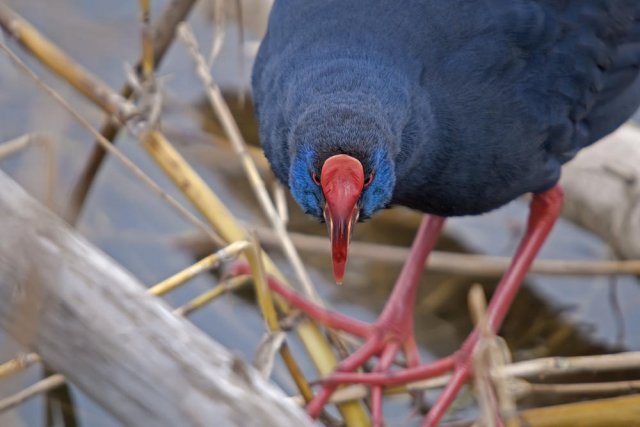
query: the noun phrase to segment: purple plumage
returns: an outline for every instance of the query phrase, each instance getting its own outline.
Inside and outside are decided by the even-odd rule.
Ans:
[[[430,0],[401,2],[362,0],[277,0],[274,7],[267,32],[254,68],[253,86],[264,150],[277,176],[289,187],[304,211],[321,218],[325,200],[311,176],[320,175],[323,162],[333,154],[345,153],[361,160],[366,174],[374,173],[371,185],[362,192],[360,207],[363,218],[392,203],[443,216],[475,214],[491,210],[527,192],[540,192],[554,185],[559,178],[561,164],[572,158],[577,151],[612,131],[630,117],[640,103],[640,0],[450,0]]]

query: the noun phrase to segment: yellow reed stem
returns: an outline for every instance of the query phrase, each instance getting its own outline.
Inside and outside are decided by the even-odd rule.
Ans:
[[[150,21],[150,0],[139,0],[142,29],[142,72],[143,80],[147,79],[152,75],[154,68],[154,55],[153,36]]]
[[[211,255],[206,257],[194,264],[149,288],[148,292],[153,295],[159,296],[167,293],[196,276],[217,266],[223,260],[228,258],[237,256],[242,251],[248,247],[249,243],[245,241],[239,241],[233,243]]]
[[[246,250],[252,252],[250,259],[255,259],[257,263],[250,265],[254,279],[258,303],[267,327],[269,331],[273,332],[281,330],[277,314],[272,295],[269,289],[265,272],[262,253],[259,243],[254,233],[251,233],[250,240],[251,246]],[[302,396],[307,402],[312,399],[313,394],[310,386],[292,355],[285,340],[280,348],[280,354]]]
[[[249,283],[252,277],[248,275],[241,275],[232,278],[219,284],[210,290],[201,294],[184,305],[174,310],[174,314],[181,316],[186,316],[198,309],[211,302],[228,291],[232,291]]]
[[[41,361],[40,357],[35,353],[27,353],[29,354],[22,355],[8,361],[0,365],[0,378],[3,378],[12,375],[25,369]]]

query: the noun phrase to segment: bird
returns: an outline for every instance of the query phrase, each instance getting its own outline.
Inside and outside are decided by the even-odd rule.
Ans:
[[[561,211],[563,195],[558,183],[563,165],[583,149],[622,125],[640,107],[640,1],[634,0],[408,0],[397,2],[382,0],[275,0],[252,71],[252,92],[263,150],[277,179],[287,186],[304,213],[327,223],[336,283],[343,283],[352,231],[362,221],[391,206],[403,206],[425,213],[408,258],[378,321],[369,325],[321,308],[275,283],[273,289],[310,316],[326,325],[362,336],[366,343],[338,365],[306,408],[310,416],[318,417],[338,385],[348,383],[370,384],[374,425],[382,425],[382,387],[452,371],[452,378],[423,422],[424,426],[436,426],[461,387],[472,375],[471,356],[478,341],[478,331],[472,331],[458,352],[435,362],[421,365],[413,334],[413,310],[418,277],[448,217],[484,214],[532,192],[528,224],[520,244],[488,307],[489,328],[497,332],[527,271]],[[406,351],[408,368],[390,371],[396,353]],[[372,356],[380,356],[373,373],[353,372]]]

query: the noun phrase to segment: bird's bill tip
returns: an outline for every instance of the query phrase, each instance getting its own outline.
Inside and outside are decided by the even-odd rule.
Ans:
[[[358,208],[355,204],[349,215],[341,215],[331,211],[331,209],[325,208],[325,216],[330,236],[332,251],[333,270],[335,281],[340,286],[343,282],[347,262],[349,246],[353,227],[358,217]]]

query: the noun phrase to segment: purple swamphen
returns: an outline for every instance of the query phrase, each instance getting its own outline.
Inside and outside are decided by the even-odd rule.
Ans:
[[[253,74],[253,89],[263,148],[277,177],[288,186],[304,212],[328,222],[336,282],[342,282],[351,232],[355,223],[390,205],[403,205],[426,213],[414,242],[410,256],[379,319],[371,326],[316,307],[299,296],[274,285],[286,299],[322,323],[364,337],[366,343],[338,366],[306,409],[312,417],[318,416],[338,384],[357,382],[371,385],[374,424],[382,424],[382,387],[453,371],[453,377],[423,423],[427,426],[436,426],[462,385],[471,375],[471,357],[479,335],[471,333],[458,353],[434,363],[421,365],[413,336],[413,310],[417,280],[447,217],[486,213],[528,192],[534,193],[526,233],[488,308],[488,321],[493,331],[499,328],[523,278],[559,214],[563,195],[557,184],[562,166],[580,150],[619,127],[640,105],[640,0],[275,0],[267,33],[258,53]],[[407,352],[408,369],[389,372],[390,365],[399,350]],[[374,374],[352,372],[376,354],[380,358]]]

